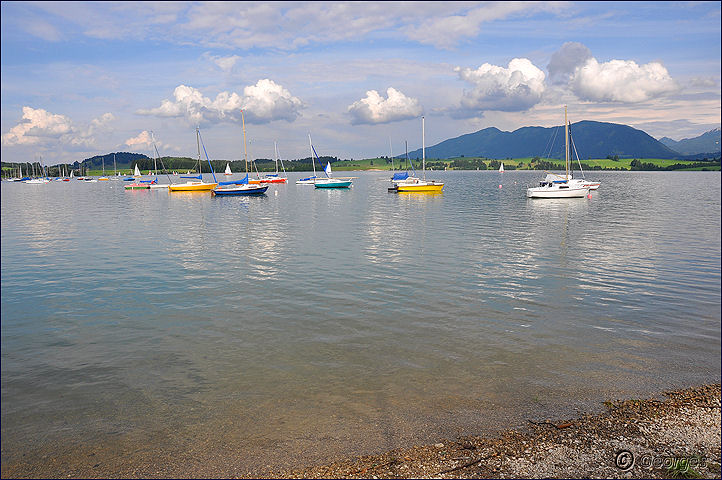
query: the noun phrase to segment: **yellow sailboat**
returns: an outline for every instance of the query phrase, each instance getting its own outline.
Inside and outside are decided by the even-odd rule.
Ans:
[[[103,161],[103,175],[97,179],[99,180],[97,181],[109,181],[109,179],[110,178],[106,177],[104,165],[104,155],[102,159]]]
[[[196,180],[190,180],[185,183],[179,184],[172,184],[168,186],[169,192],[188,192],[207,191],[211,191],[219,185],[215,179],[215,175],[211,165],[211,173],[213,174],[214,182],[204,182],[202,178],[201,167],[200,144],[200,138],[199,127],[196,130],[197,135],[198,157],[198,169],[199,175],[195,176],[181,176],[181,178],[191,178]]]
[[[423,179],[419,179],[415,177],[410,177],[405,180],[398,181],[395,185],[395,190],[399,193],[413,193],[417,192],[430,193],[442,193],[444,183],[438,182],[431,180],[427,181],[425,174],[425,120],[422,116],[422,156],[423,162],[422,167],[423,175]]]

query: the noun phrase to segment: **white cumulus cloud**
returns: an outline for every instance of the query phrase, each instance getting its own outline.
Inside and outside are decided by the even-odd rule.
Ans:
[[[570,86],[573,92],[582,100],[631,103],[643,102],[678,90],[679,86],[661,63],[656,62],[640,65],[633,61],[625,60],[612,60],[608,62],[600,63],[594,58],[590,58],[582,65],[577,67],[570,81]]]
[[[379,124],[392,122],[416,117],[421,115],[423,110],[418,100],[407,96],[400,91],[390,87],[387,90],[387,98],[385,99],[375,90],[366,91],[366,97],[355,102],[347,108],[352,117],[352,124]]]
[[[161,150],[157,153],[162,156],[162,151],[173,150],[173,146],[163,143],[152,131],[144,130],[137,135],[126,140],[123,144],[124,145],[134,149],[149,149],[151,157],[155,155],[155,150],[152,146],[155,141],[155,147]]]
[[[94,119],[87,125],[77,125],[67,116],[60,114],[55,114],[42,109],[36,109],[24,105],[22,121],[2,135],[2,145],[7,146],[30,145],[54,145],[61,144],[77,146],[94,146],[96,142],[95,135],[108,129],[110,123],[116,118],[110,113],[105,113],[101,117]]]
[[[73,128],[71,120],[67,116],[51,113],[43,109],[35,109],[28,106],[23,106],[22,122],[13,127],[6,133],[2,135],[2,144],[7,146],[18,145],[33,145],[43,143],[49,139],[56,140],[72,132]]]
[[[461,117],[469,117],[479,115],[487,110],[513,112],[528,110],[540,101],[545,89],[545,74],[529,60],[525,58],[515,58],[509,62],[507,68],[486,63],[475,69],[456,67],[455,70],[461,79],[471,84],[472,88],[463,92],[460,108],[454,115]]]
[[[292,94],[285,88],[269,79],[262,79],[252,86],[245,86],[242,96],[234,92],[220,92],[214,100],[205,96],[198,89],[184,85],[180,85],[175,88],[172,100],[164,99],[159,107],[151,109],[141,109],[136,112],[142,115],[150,115],[162,117],[177,117],[184,118],[192,124],[228,122],[239,122],[241,117],[240,111],[244,109],[246,118],[250,122],[259,124],[279,120],[293,121],[300,115],[300,111],[304,106],[303,102]]]
[[[300,114],[300,110],[305,106],[299,98],[295,97],[285,88],[269,79],[262,79],[252,86],[248,86],[244,88],[243,108],[246,113],[246,118],[255,123],[266,123],[276,120],[285,120],[292,123]]]
[[[141,132],[136,136],[128,139],[123,144],[131,147],[148,147],[152,145],[152,138],[150,132],[145,130]]]

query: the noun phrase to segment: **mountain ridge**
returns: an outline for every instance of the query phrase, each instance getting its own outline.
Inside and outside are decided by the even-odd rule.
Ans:
[[[564,141],[563,126],[548,127],[528,126],[509,132],[490,127],[474,132],[448,139],[426,148],[426,158],[449,158],[467,156],[497,159],[533,157],[538,156],[544,158],[564,158]],[[615,156],[622,158],[658,158],[671,159],[704,154],[714,153],[714,149],[705,148],[709,142],[691,142],[717,130],[719,136],[719,129],[714,129],[690,140],[685,145],[700,145],[699,150],[689,153],[689,148],[683,153],[654,138],[645,132],[623,124],[583,120],[570,125],[572,140],[581,158],[603,158]],[[421,148],[408,153],[411,158],[421,158],[422,154]]]
[[[699,136],[691,138],[687,138],[677,141],[667,137],[663,137],[659,139],[660,142],[684,155],[695,155],[712,152],[720,152],[720,146],[721,129],[717,127],[704,133]]]

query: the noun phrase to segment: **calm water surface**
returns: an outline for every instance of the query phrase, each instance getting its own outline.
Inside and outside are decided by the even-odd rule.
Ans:
[[[720,380],[720,172],[602,172],[587,175],[603,182],[591,199],[527,200],[524,189],[542,177],[540,172],[505,172],[429,172],[427,176],[448,182],[442,195],[387,194],[389,173],[361,172],[350,190],[319,190],[293,183],[274,185],[260,198],[215,198],[205,194],[122,190],[123,182],[57,182],[43,186],[2,182],[2,473],[56,459],[58,476],[86,465],[130,475],[138,465],[150,465],[162,474],[192,475],[194,465],[217,465],[221,476],[301,465],[526,424],[528,418],[573,417],[576,409],[590,411],[609,398],[640,395]]]

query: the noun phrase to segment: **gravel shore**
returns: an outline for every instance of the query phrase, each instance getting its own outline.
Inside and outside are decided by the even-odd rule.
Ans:
[[[432,444],[396,449],[382,454],[349,458],[333,463],[292,470],[274,470],[270,464],[260,473],[240,468],[235,462],[247,453],[234,448],[209,450],[202,445],[179,445],[180,451],[143,453],[145,445],[133,443],[116,452],[102,452],[92,445],[69,456],[56,451],[25,456],[21,462],[2,462],[2,478],[352,478],[720,478],[720,383],[664,393],[655,398],[605,402],[606,411],[570,418],[528,419],[525,427],[482,436],[459,437]]]
[[[531,420],[524,431],[509,430],[490,437],[465,437],[429,445],[394,450],[381,455],[357,457],[331,464],[272,474],[272,478],[720,478],[720,383],[664,393],[662,398],[605,402],[606,412],[572,419]]]

